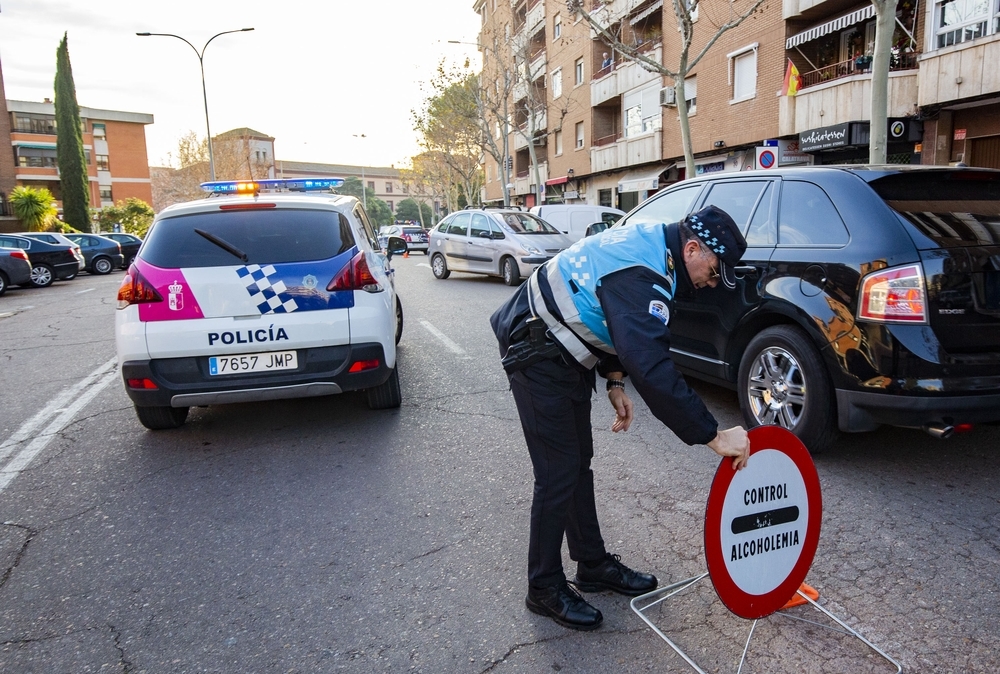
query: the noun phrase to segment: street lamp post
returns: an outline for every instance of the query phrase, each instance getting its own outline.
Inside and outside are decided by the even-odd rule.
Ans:
[[[364,167],[362,163],[361,168],[361,173],[363,204],[364,209],[367,211],[366,190]],[[352,134],[352,136],[357,138],[364,139],[366,138],[366,134]]]
[[[210,43],[219,36],[231,33],[253,31],[253,27],[245,28],[221,32],[211,37],[205,44],[200,52],[193,44],[186,39],[178,35],[161,33],[141,32],[136,33],[136,35],[145,37],[152,36],[163,36],[176,38],[181,40],[190,46],[195,52],[199,60],[201,73],[204,106],[206,121],[207,141],[209,154],[210,174],[212,182],[216,179],[212,138],[210,127],[203,59],[205,51]]]

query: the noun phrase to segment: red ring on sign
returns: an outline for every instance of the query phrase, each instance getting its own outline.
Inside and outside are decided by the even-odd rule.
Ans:
[[[720,599],[731,612],[745,619],[758,619],[774,612],[781,608],[793,597],[809,572],[818,544],[822,515],[822,505],[819,478],[807,449],[792,432],[777,426],[760,426],[748,431],[751,446],[750,455],[766,449],[776,449],[790,458],[799,470],[807,495],[809,512],[800,555],[786,579],[770,592],[760,595],[745,593],[733,580],[725,563],[721,536],[722,512],[727,492],[736,474],[732,467],[732,458],[723,458],[713,480],[706,509],[705,522],[705,553],[709,575]]]

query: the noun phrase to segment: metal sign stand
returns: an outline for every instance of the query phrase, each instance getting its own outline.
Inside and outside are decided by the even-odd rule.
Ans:
[[[699,674],[709,674],[701,668],[676,644],[645,615],[645,611],[695,585],[700,581],[709,576],[708,572],[701,574],[655,590],[646,594],[633,598],[630,603],[632,610],[658,635]],[[797,594],[819,611],[830,618],[843,628],[842,631],[826,625],[779,613],[774,614],[793,620],[802,620],[815,626],[851,635],[860,640],[894,666],[897,674],[902,673],[902,666],[891,657],[840,619],[799,590]],[[755,627],[760,619],[755,619],[752,623],[736,674],[741,672]]]

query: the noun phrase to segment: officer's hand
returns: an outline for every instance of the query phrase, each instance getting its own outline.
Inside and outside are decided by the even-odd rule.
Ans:
[[[617,388],[612,388],[608,393],[609,399],[616,412],[616,417],[611,428],[612,432],[627,431],[633,419],[633,404],[623,389]]]
[[[750,446],[747,431],[743,428],[738,426],[723,431],[719,431],[716,436],[708,445],[714,452],[723,457],[734,457],[733,464],[734,470],[740,470],[746,466],[748,461]]]

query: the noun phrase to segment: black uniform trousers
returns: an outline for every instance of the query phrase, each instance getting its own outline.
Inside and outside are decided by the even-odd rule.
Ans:
[[[538,588],[559,584],[566,579],[562,564],[562,541],[565,534],[571,558],[576,561],[594,561],[604,559],[606,552],[597,516],[591,462],[594,453],[591,420],[591,382],[581,373],[565,364],[546,361],[511,375],[511,389],[515,400],[533,467],[534,489],[531,509],[528,560],[529,585]],[[552,387],[542,384],[555,367],[559,369],[558,381]],[[574,376],[579,380],[571,384]]]

